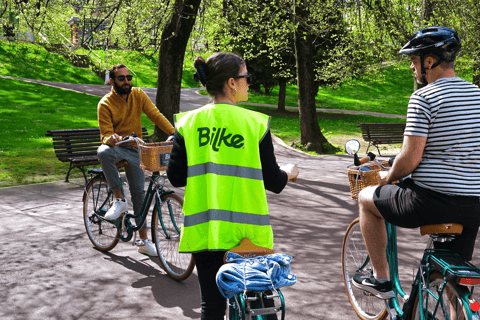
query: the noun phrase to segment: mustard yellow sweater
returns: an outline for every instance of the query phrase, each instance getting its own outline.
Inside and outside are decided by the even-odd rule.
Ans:
[[[97,111],[98,115],[98,120],[102,143],[106,144],[109,138],[115,133],[123,137],[129,135],[135,132],[138,137],[142,138],[141,121],[142,112],[146,114],[148,118],[162,130],[168,134],[173,134],[175,130],[171,124],[159,111],[144,92],[139,88],[133,87],[126,101],[117,94],[112,86],[111,92],[104,96],[99,102]]]

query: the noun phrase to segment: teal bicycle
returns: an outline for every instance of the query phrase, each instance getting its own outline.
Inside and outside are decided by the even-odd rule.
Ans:
[[[170,277],[178,281],[184,280],[190,276],[195,266],[192,254],[179,253],[178,249],[183,215],[182,211],[183,199],[165,186],[166,178],[160,174],[160,170],[165,170],[172,144],[167,142],[157,143],[145,143],[134,135],[127,137],[120,143],[135,141],[139,147],[141,167],[152,173],[140,215],[136,216],[127,212],[116,220],[112,221],[104,219],[105,214],[113,204],[114,198],[113,193],[108,186],[105,177],[101,168],[95,168],[87,170],[91,176],[86,185],[83,196],[83,212],[84,222],[88,237],[96,249],[103,251],[112,250],[120,240],[126,242],[131,240],[134,234],[144,223],[149,212],[152,211],[151,230],[152,240],[155,244],[162,267]],[[129,220],[140,217],[142,221],[138,226],[134,226]],[[118,169],[129,163],[124,160],[116,164]]]
[[[451,320],[480,320],[479,311],[480,305],[473,297],[474,286],[480,285],[480,269],[465,261],[455,253],[448,250],[435,248],[435,243],[452,241],[456,235],[461,234],[464,226],[452,223],[420,227],[421,235],[429,234],[430,238],[419,265],[416,275],[413,280],[411,292],[407,295],[403,290],[400,284],[398,270],[396,227],[386,222],[388,242],[386,253],[389,269],[389,274],[395,294],[394,298],[387,300],[381,300],[370,294],[352,285],[351,280],[356,273],[372,273],[373,269],[363,240],[358,218],[350,223],[345,234],[342,247],[342,269],[345,288],[350,302],[354,310],[360,319],[368,320],[385,319],[407,320],[411,319],[420,320],[446,319]],[[360,145],[355,139],[346,143],[347,152],[358,159],[357,165],[348,169],[352,198],[356,198],[357,192],[367,185],[372,184],[373,178],[379,170],[387,170],[388,163],[366,158],[360,160],[356,155]],[[369,167],[367,171],[360,170],[363,165]]]

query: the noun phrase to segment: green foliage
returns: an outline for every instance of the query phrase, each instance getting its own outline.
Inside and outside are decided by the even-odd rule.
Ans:
[[[160,39],[163,27],[170,18],[172,8],[167,7],[168,2],[163,0],[126,0],[119,4],[119,9],[111,29],[110,39],[112,43],[118,40],[118,45],[130,49],[140,51],[150,50],[157,52],[160,46]]]
[[[239,0],[237,1],[226,1],[224,15],[217,18],[221,26],[217,34],[223,39],[221,43],[216,42],[217,46],[222,45],[228,49],[241,55],[246,61],[249,71],[252,76],[253,83],[250,88],[255,91],[260,91],[262,85],[267,95],[277,83],[279,78],[292,79],[295,75],[295,64],[293,40],[293,31],[287,22],[292,18],[286,7],[286,3],[282,0],[258,0],[254,1],[248,0]]]
[[[418,27],[417,23],[422,20],[422,6],[425,1],[413,0],[401,0],[393,2],[388,0],[370,1],[372,0],[361,0],[357,2],[353,1],[346,2],[345,13],[353,35],[352,39],[355,43],[357,50],[369,60],[378,61],[388,61],[395,57],[401,47]]]

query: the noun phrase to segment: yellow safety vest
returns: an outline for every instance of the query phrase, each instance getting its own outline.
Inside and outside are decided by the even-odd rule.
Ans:
[[[270,116],[227,104],[209,104],[199,109],[186,113],[175,115],[176,130],[184,138],[188,162],[187,184],[185,188],[183,209],[184,219],[182,226],[179,252],[195,252],[207,250],[228,250],[237,246],[243,238],[247,238],[257,245],[273,249],[273,233],[271,229],[260,158],[259,145],[269,128]]]

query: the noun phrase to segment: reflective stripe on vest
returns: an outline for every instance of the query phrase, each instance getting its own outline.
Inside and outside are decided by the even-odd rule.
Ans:
[[[253,168],[245,167],[230,165],[219,164],[211,162],[188,166],[188,172],[187,177],[189,178],[209,173],[214,174],[220,175],[229,176],[259,180],[263,180],[262,170]]]
[[[185,216],[184,221],[184,226],[189,227],[204,223],[213,220],[230,222],[234,223],[238,223],[261,226],[270,225],[270,219],[268,215],[263,215],[253,214],[241,212],[234,212],[225,210],[211,209],[210,210],[193,214],[194,215]]]

